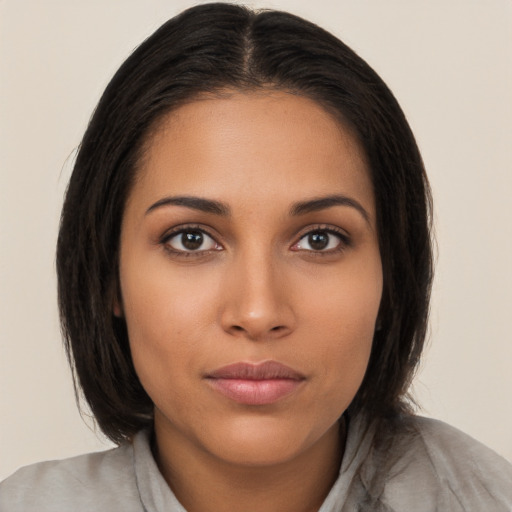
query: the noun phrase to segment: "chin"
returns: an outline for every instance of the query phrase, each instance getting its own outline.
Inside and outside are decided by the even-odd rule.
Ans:
[[[225,425],[223,429],[218,425],[215,438],[210,451],[216,457],[228,463],[244,466],[260,467],[283,464],[300,456],[312,444],[319,438],[308,431],[297,428],[297,424],[286,421],[280,421],[269,417],[267,418],[239,418],[230,425]]]

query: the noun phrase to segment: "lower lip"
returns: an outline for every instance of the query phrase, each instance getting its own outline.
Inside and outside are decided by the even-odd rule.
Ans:
[[[256,380],[237,379],[215,378],[209,378],[209,382],[212,387],[223,395],[238,403],[249,405],[261,405],[272,404],[294,392],[298,388],[302,381],[291,379],[278,379]]]

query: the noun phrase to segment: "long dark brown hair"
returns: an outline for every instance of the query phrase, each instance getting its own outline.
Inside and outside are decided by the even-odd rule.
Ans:
[[[288,13],[265,10],[255,11],[236,5],[220,3],[196,6],[168,21],[134,51],[114,76],[100,100],[81,143],[63,207],[57,251],[59,304],[65,344],[75,379],[75,389],[84,396],[104,434],[117,443],[131,438],[137,431],[152,424],[153,405],[137,377],[132,362],[124,320],[113,316],[112,307],[117,285],[120,228],[126,199],[136,174],[144,140],[162,116],[202,94],[229,90],[254,90],[262,88],[289,91],[317,101],[355,133],[367,157],[375,194],[379,241],[384,277],[383,295],[369,365],[362,384],[349,409],[355,413],[363,410],[370,418],[391,417],[408,412],[407,390],[424,345],[432,275],[430,224],[430,192],[422,160],[409,125],[392,93],[368,64],[334,36],[311,23]]]

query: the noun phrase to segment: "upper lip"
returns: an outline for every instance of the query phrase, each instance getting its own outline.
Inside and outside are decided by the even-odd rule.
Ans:
[[[266,361],[261,363],[255,363],[239,362],[219,368],[207,374],[206,378],[223,379],[258,380],[285,379],[298,380],[305,380],[305,376],[291,368],[281,363],[274,361]]]

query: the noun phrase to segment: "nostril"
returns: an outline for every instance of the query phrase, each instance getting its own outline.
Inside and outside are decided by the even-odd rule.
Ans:
[[[258,334],[257,334],[251,329],[247,329],[239,325],[233,325],[231,326],[231,330],[234,334],[234,332],[239,333],[245,333],[259,337],[262,333]],[[286,326],[282,325],[271,327],[267,332],[281,333],[286,330]]]

